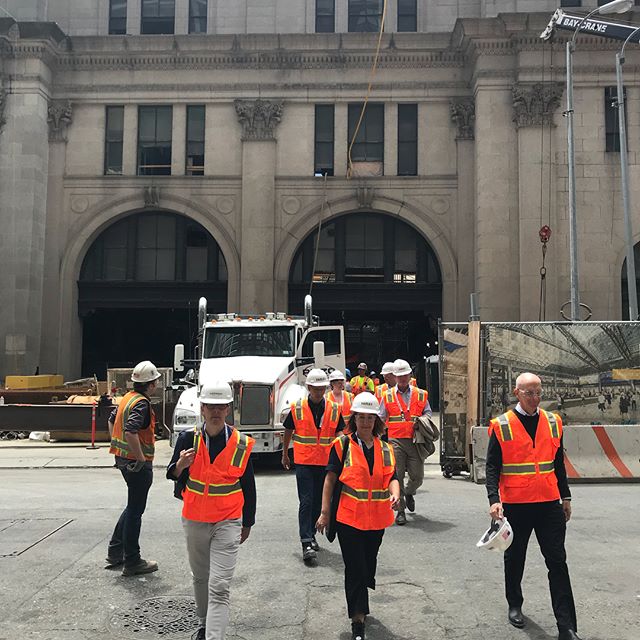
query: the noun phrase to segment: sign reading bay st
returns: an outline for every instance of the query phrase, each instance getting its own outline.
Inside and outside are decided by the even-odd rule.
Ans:
[[[540,37],[544,40],[548,40],[553,34],[556,29],[568,30],[573,32],[582,23],[580,30],[581,33],[589,33],[600,36],[618,40],[625,40],[636,31],[638,25],[634,25],[608,21],[600,18],[591,18],[584,20],[586,16],[566,13],[561,9],[557,9],[548,25]],[[631,38],[630,42],[640,42],[640,31]]]

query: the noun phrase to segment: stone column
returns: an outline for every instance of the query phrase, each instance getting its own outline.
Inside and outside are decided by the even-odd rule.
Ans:
[[[242,206],[240,232],[240,313],[262,313],[275,309],[274,287],[275,217],[275,190],[276,144],[275,131],[281,119],[283,107],[283,101],[257,100],[235,100],[235,109],[242,128]]]
[[[0,113],[0,121],[6,121],[0,129],[0,205],[3,227],[0,237],[0,254],[3,258],[0,273],[0,289],[3,293],[3,303],[0,307],[0,379],[9,374],[33,374],[40,363],[41,329],[48,163],[47,99],[45,88],[36,81],[23,86],[19,78],[13,85],[11,93],[5,94],[2,102],[4,113]],[[42,73],[48,76],[48,72],[42,67]]]
[[[479,308],[482,321],[503,321],[518,320],[520,309],[519,279],[518,182],[517,151],[517,134],[512,122],[513,114],[511,87],[499,81],[499,84],[482,84],[476,88],[475,105],[476,224],[476,290],[479,294]]]
[[[450,116],[456,127],[456,144],[457,188],[458,202],[455,232],[456,236],[458,276],[458,298],[456,302],[456,318],[461,321],[470,314],[470,294],[474,291],[475,273],[475,234],[469,232],[474,227],[475,195],[475,160],[474,153],[475,121],[475,102],[473,98],[462,97],[450,100]]]
[[[76,309],[59,309],[60,275],[59,267],[64,243],[66,226],[64,212],[64,188],[63,184],[66,162],[67,131],[72,122],[73,112],[71,103],[66,100],[51,100],[48,105],[49,141],[49,168],[47,184],[47,204],[44,269],[42,307],[43,324],[42,329],[40,366],[43,373],[63,373],[59,369],[59,363],[68,361],[62,352],[81,346],[64,344],[58,339],[60,323],[71,321],[77,324],[78,331],[76,335],[81,336],[81,326]]]
[[[520,308],[520,321],[537,321],[540,316],[540,294],[542,255],[542,244],[539,238],[540,227],[554,223],[550,218],[549,194],[551,188],[549,166],[552,151],[549,147],[551,138],[548,134],[548,127],[553,127],[553,115],[560,103],[563,91],[561,83],[537,83],[533,84],[515,84],[512,89],[514,115],[513,120],[517,128],[519,177],[518,184],[519,218]],[[558,252],[553,250],[559,236],[552,237],[548,245],[546,264],[547,273],[546,282],[546,319],[556,319],[558,311],[555,304],[555,288],[557,277],[554,267],[555,259]]]

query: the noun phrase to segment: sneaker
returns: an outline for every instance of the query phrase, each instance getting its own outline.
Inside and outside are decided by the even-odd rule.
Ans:
[[[108,556],[105,560],[105,569],[112,569],[120,567],[124,564],[124,559],[121,557],[110,557]]]
[[[302,543],[302,553],[303,561],[308,562],[317,559],[317,552],[313,548],[311,542]]]
[[[154,572],[158,570],[158,563],[154,561],[148,561],[141,558],[136,564],[129,566],[124,566],[122,573],[123,576],[128,576],[144,574],[150,573]]]
[[[352,622],[352,640],[365,640],[365,626],[364,622]]]
[[[407,508],[410,512],[414,512],[415,510],[415,499],[413,495],[405,495],[405,500]]]
[[[401,526],[406,525],[407,521],[405,513],[401,511],[397,513],[395,520],[396,525]]]
[[[206,640],[206,631],[205,627],[201,627],[191,636],[191,640]]]
[[[317,552],[317,551],[321,550],[317,541],[314,536],[310,544],[312,549]]]

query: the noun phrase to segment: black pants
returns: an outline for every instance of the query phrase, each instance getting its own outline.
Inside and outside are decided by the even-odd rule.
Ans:
[[[375,579],[377,564],[377,556],[385,530],[360,530],[341,523],[337,523],[337,534],[345,567],[345,591],[349,618],[357,614],[369,614],[368,588],[375,589]]]
[[[525,504],[504,504],[504,512],[514,531],[514,541],[504,554],[506,597],[510,607],[521,607],[523,602],[521,586],[528,543],[532,532],[534,530],[547,567],[553,611],[560,631],[571,629],[577,631],[576,613],[566,558],[565,546],[566,520],[560,501]]]
[[[301,542],[309,542],[315,537],[315,524],[320,514],[322,502],[322,493],[326,472],[324,466],[318,465],[297,465],[295,466],[298,495],[299,499],[299,533]]]
[[[128,491],[127,505],[123,511],[115,527],[108,549],[108,558],[124,558],[125,567],[135,565],[140,559],[139,537],[140,533],[142,516],[146,507],[147,498],[153,479],[152,462],[147,462],[142,470],[135,472],[128,471],[124,465],[129,461],[117,460],[117,465],[120,470],[127,485]]]

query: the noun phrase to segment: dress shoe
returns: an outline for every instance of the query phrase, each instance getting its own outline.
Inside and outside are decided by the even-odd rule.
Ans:
[[[122,576],[129,576],[145,574],[154,572],[158,570],[158,563],[154,561],[148,561],[141,558],[136,564],[128,566],[125,565],[122,571]]]
[[[415,499],[413,495],[405,495],[405,500],[407,508],[411,513],[415,512]]]
[[[364,622],[352,622],[352,640],[365,640],[365,626]]]
[[[108,556],[105,560],[105,569],[112,569],[120,567],[124,564],[124,559],[121,557],[110,557]]]
[[[406,516],[404,512],[401,511],[396,515],[395,522],[397,525],[402,526],[406,524],[407,522]]]
[[[558,640],[581,640],[580,638],[574,630],[570,629],[566,630],[564,630],[559,632]]]
[[[310,544],[313,550],[317,552],[317,551],[321,550],[317,541],[314,536]]]
[[[510,607],[508,611],[508,620],[514,627],[519,628],[524,628],[525,624],[524,618],[520,607]]]
[[[311,542],[302,543],[302,556],[304,562],[309,563],[317,559],[317,552],[313,548]]]

